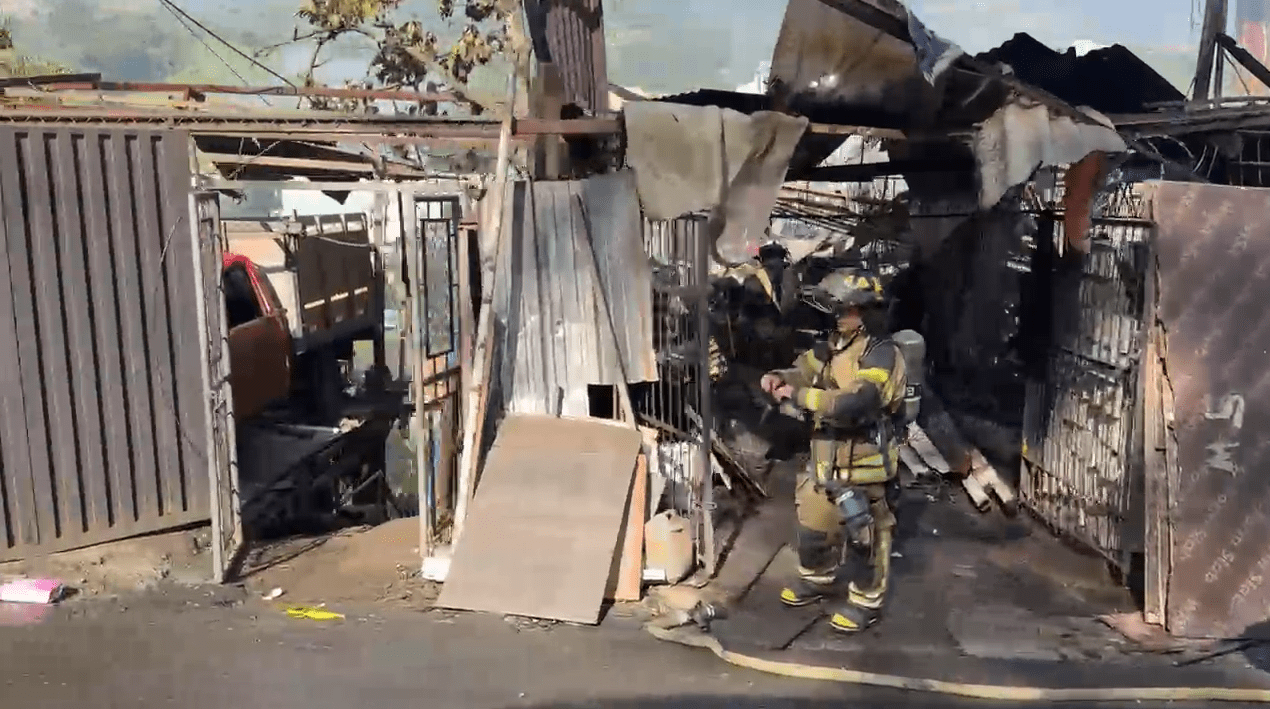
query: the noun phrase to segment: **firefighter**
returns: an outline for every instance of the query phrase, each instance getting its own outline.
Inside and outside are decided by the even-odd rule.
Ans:
[[[723,275],[739,284],[735,291],[740,319],[751,336],[746,358],[761,366],[771,366],[771,362],[765,362],[787,342],[790,334],[782,321],[794,297],[789,253],[787,249],[776,241],[770,241],[762,246],[753,260],[730,269]]]
[[[844,602],[829,613],[832,628],[849,634],[865,630],[879,619],[887,591],[895,518],[893,508],[898,496],[896,422],[902,415],[907,376],[904,358],[885,330],[886,313],[881,285],[876,276],[862,269],[848,268],[834,271],[808,293],[807,303],[837,317],[837,326],[827,342],[821,342],[797,358],[792,368],[768,372],[761,381],[762,389],[779,402],[789,400],[813,420],[810,469],[799,477],[796,487],[798,578],[781,592],[781,602],[793,607],[808,606],[840,591],[839,569],[849,545],[868,552],[871,579],[848,584]]]

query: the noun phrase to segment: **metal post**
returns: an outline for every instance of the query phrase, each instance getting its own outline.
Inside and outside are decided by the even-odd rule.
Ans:
[[[426,359],[424,314],[426,306],[424,290],[420,224],[416,199],[402,194],[398,206],[404,241],[402,247],[405,252],[403,256],[409,278],[407,301],[410,311],[407,323],[408,337],[404,338],[405,349],[409,354],[409,366],[411,373],[411,397],[413,401],[413,410],[410,422],[410,434],[414,449],[417,494],[420,519],[420,559],[425,560],[432,555],[435,538],[434,522],[435,504],[430,466],[431,452],[431,437],[425,434],[424,420],[425,382],[428,378],[423,370]]]
[[[700,497],[702,530],[700,552],[708,578],[715,575],[716,557],[714,542],[712,440],[713,429],[712,383],[709,377],[710,365],[709,341],[710,329],[708,276],[711,247],[710,240],[715,236],[712,229],[699,229],[693,266],[696,293],[698,358],[699,412],[702,432],[700,456],[702,477]]]

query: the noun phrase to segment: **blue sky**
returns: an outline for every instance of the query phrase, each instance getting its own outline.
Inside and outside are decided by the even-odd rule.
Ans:
[[[759,63],[770,58],[785,6],[784,0],[604,0],[614,81],[662,91],[686,90],[702,86],[732,88],[751,79]],[[1200,0],[910,0],[911,5],[928,26],[973,53],[998,45],[1020,30],[1026,32],[1061,50],[1078,40],[1125,44],[1135,51],[1191,49],[1196,41]],[[175,0],[178,4],[215,29],[250,29],[264,36],[285,37],[295,22],[291,15],[301,0]],[[155,24],[175,22],[156,0],[89,0],[99,12],[129,12],[148,16]],[[66,0],[0,0],[5,12],[21,15],[44,11]],[[365,58],[334,63],[322,78],[330,82],[358,76],[365,67]],[[406,0],[404,13],[435,24],[435,0]],[[297,71],[303,61],[299,52],[283,61],[275,59],[271,64],[288,71]]]

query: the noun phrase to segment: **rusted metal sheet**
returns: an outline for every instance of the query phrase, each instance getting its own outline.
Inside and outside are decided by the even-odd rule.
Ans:
[[[554,63],[560,72],[566,100],[593,114],[600,114],[609,111],[607,103],[609,91],[606,64],[602,0],[525,0],[525,7],[535,51],[540,61]]]
[[[640,221],[634,183],[628,171],[579,181],[513,183],[505,223],[512,233],[500,256],[497,272],[509,275],[496,281],[494,310],[501,332],[497,354],[498,387],[508,413],[589,416],[588,385],[613,385],[625,378],[635,382],[657,379],[651,332],[651,278],[647,259],[640,245]],[[596,253],[600,284],[591,276],[590,255],[578,248],[579,238],[590,239]],[[603,287],[613,322],[595,295]],[[615,327],[619,351],[615,351],[609,329]]]
[[[789,0],[774,50],[769,80],[774,83],[772,93],[783,93],[796,103],[852,110],[854,116],[871,119],[863,122],[878,125],[904,125],[912,112],[930,104],[936,95],[919,70],[911,44],[883,32],[819,0]],[[876,7],[879,3],[861,0]]]
[[[1166,394],[1171,385],[1173,416],[1165,418],[1175,442],[1175,455],[1170,451],[1170,509],[1173,543],[1166,616],[1171,633],[1189,636],[1234,636],[1265,623],[1270,594],[1270,489],[1260,473],[1270,465],[1270,440],[1264,435],[1270,424],[1270,379],[1266,353],[1270,348],[1270,319],[1265,304],[1270,294],[1270,190],[1162,182],[1153,196],[1158,238],[1158,318],[1165,332]]]
[[[0,394],[5,419],[0,434],[5,527],[0,560],[82,546],[207,519],[207,391],[201,361],[205,336],[193,314],[198,310],[189,212],[189,137],[183,133],[0,127],[0,240],[8,266],[0,285],[0,335],[15,346],[5,348]]]
[[[1150,226],[1145,220],[1095,219],[1088,254],[1073,253],[1053,258],[1048,342],[1043,375],[1028,382],[1024,422],[1024,457],[1019,498],[1055,531],[1081,541],[1120,566],[1127,562],[1127,552],[1142,550],[1133,510],[1140,499],[1136,495],[1138,372],[1143,343],[1142,326],[1147,243]],[[1066,242],[1061,218],[1056,217],[1038,240],[1038,248],[1055,249]]]

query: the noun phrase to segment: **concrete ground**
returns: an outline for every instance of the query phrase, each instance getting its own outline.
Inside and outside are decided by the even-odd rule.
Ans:
[[[216,709],[223,707],[268,707],[272,709],[335,709],[419,706],[482,709],[521,707],[782,708],[826,709],[853,706],[955,707],[972,705],[936,696],[772,677],[727,666],[704,652],[655,641],[630,621],[613,620],[600,629],[510,622],[500,617],[384,609],[380,607],[345,608],[346,620],[321,622],[288,618],[280,608],[222,590],[187,589],[67,604],[38,624],[0,629],[0,692],[5,707],[34,706],[43,709],[98,707]]]

